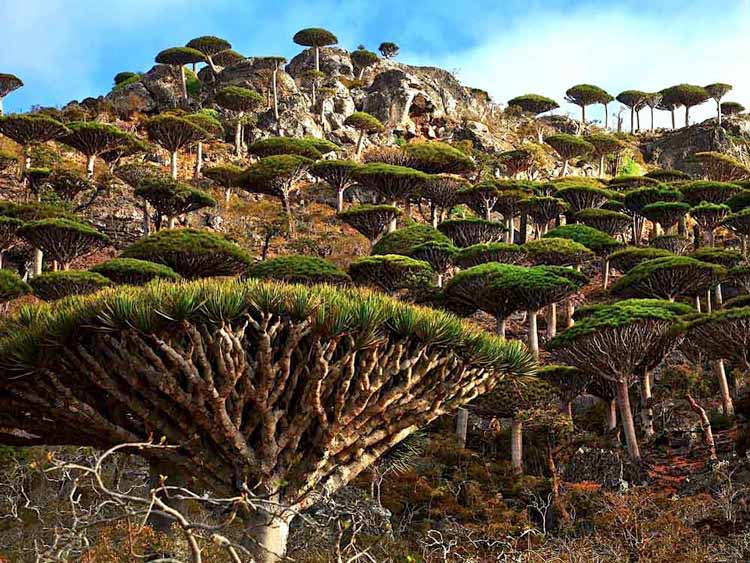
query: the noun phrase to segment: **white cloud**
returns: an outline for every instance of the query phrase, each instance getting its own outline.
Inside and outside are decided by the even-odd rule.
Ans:
[[[443,57],[420,56],[419,63],[460,69],[459,78],[466,84],[488,90],[495,100],[503,103],[516,95],[533,92],[554,98],[562,105],[560,112],[580,115],[579,107],[564,103],[564,92],[576,83],[591,83],[601,86],[615,96],[626,88],[653,91],[684,82],[703,85],[715,82],[725,82],[735,85],[727,98],[750,106],[750,75],[742,59],[750,50],[750,10],[744,0],[733,9],[729,5],[720,10],[687,4],[684,12],[649,14],[603,7],[551,12],[532,12],[514,22],[512,29],[487,38],[474,48]],[[691,111],[691,122],[702,120],[715,114],[715,103],[710,101]],[[588,119],[603,119],[603,108],[595,106],[586,111]],[[668,126],[670,119],[667,112],[657,112],[657,126]],[[640,116],[644,127],[650,122],[647,110]],[[621,106],[615,101],[610,107],[610,115]],[[678,126],[684,119],[684,114],[678,113]],[[630,126],[627,116],[624,127]]]

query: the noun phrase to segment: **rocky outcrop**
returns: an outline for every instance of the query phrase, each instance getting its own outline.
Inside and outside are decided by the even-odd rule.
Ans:
[[[117,114],[124,115],[130,115],[135,112],[142,113],[152,113],[164,111],[175,108],[179,103],[181,96],[181,80],[177,73],[172,67],[165,65],[156,65],[138,81],[111,92],[104,98],[112,104]]]
[[[593,482],[606,489],[613,490],[626,490],[631,484],[643,482],[643,476],[640,470],[622,458],[617,451],[596,448],[580,447],[574,454],[571,460],[563,469],[563,479],[570,483]]]
[[[337,47],[324,47],[320,49],[320,70],[329,76],[334,77],[342,77],[350,79],[354,79],[354,69],[348,51]],[[286,67],[286,71],[295,78],[300,78],[305,71],[315,68],[315,52],[313,48],[305,50],[293,58]]]
[[[665,133],[657,139],[646,143],[641,149],[646,160],[663,168],[680,170],[697,177],[701,176],[701,168],[699,163],[692,157],[696,152],[713,151],[732,153],[736,156],[748,155],[748,151],[740,140],[746,142],[750,136],[750,122],[744,118],[726,118],[719,126],[714,119],[710,119],[705,122]]]

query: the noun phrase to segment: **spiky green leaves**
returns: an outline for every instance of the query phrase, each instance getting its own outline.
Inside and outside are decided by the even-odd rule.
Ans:
[[[0,303],[3,303],[29,293],[33,290],[31,288],[27,283],[22,280],[16,272],[6,269],[0,269]]]
[[[233,276],[244,272],[253,262],[252,258],[237,245],[221,235],[204,230],[190,229],[173,229],[160,231],[141,239],[123,251],[122,258],[134,258],[164,264],[182,276],[190,279],[217,276]]]
[[[360,168],[360,164],[351,160],[321,160],[311,166],[310,171],[315,177],[326,182],[334,189],[338,191],[343,190],[350,186],[354,181],[354,174]]]
[[[666,231],[673,226],[691,210],[690,204],[680,202],[656,202],[647,205],[640,209],[639,214],[649,220],[660,224]]]
[[[408,159],[410,166],[423,172],[431,174],[445,173],[458,174],[472,171],[475,166],[473,160],[464,153],[445,143],[432,141],[420,143],[411,143],[404,146],[403,150]]]
[[[750,307],[735,307],[700,316],[686,321],[682,327],[688,340],[692,345],[696,346],[711,359],[740,359],[747,367],[750,354]]]
[[[386,254],[388,255],[376,255],[358,259],[351,263],[349,269],[349,275],[355,284],[376,287],[386,292],[395,292],[401,290],[415,290],[430,287],[433,275],[433,271],[429,263],[400,255]]]
[[[328,30],[321,28],[306,28],[297,32],[293,37],[294,44],[295,43],[302,46],[313,47],[320,47],[337,44],[338,40],[336,36]]]
[[[724,219],[723,224],[736,233],[745,236],[750,235],[750,209],[743,209],[742,211],[730,214]]]
[[[689,174],[678,170],[666,169],[660,169],[649,172],[644,176],[651,178],[659,182],[668,183],[682,181],[689,181],[691,178]]]
[[[624,207],[632,213],[639,214],[642,209],[647,205],[659,202],[676,202],[682,199],[682,192],[678,190],[669,188],[651,187],[642,187],[627,192],[624,197]]]
[[[291,255],[289,256],[282,256],[256,263],[249,267],[246,273],[247,277],[283,281],[289,283],[312,284],[320,283],[343,284],[350,282],[349,276],[334,264],[319,257]]]
[[[429,241],[413,247],[409,252],[409,257],[419,260],[427,262],[436,273],[443,274],[452,266],[459,251],[453,244],[444,242],[434,241]]]
[[[582,107],[594,104],[607,104],[613,100],[612,96],[598,86],[587,84],[580,84],[570,88],[566,92],[566,101]]]
[[[549,231],[543,238],[562,238],[572,240],[584,246],[590,250],[598,254],[606,254],[622,246],[623,244],[606,233],[585,225],[570,224],[558,227]]]
[[[620,93],[615,99],[632,110],[636,110],[646,105],[646,99],[649,93],[637,90],[627,90]]]
[[[59,139],[59,141],[77,150],[88,157],[95,156],[107,151],[116,149],[120,145],[128,142],[131,136],[126,132],[113,125],[95,122],[75,122],[66,124],[70,132]]]
[[[606,209],[584,209],[575,214],[576,221],[590,227],[606,233],[613,237],[622,234],[628,227],[632,223],[632,219],[627,215],[623,213]]]
[[[620,192],[632,190],[645,187],[659,187],[659,181],[653,178],[647,176],[629,175],[624,175],[611,179],[608,183],[609,188]]]
[[[231,49],[232,45],[227,41],[221,38],[214,36],[202,36],[190,40],[186,45],[187,48],[195,49],[205,55],[211,57],[223,51]]]
[[[361,69],[371,66],[377,63],[379,59],[376,53],[363,48],[360,48],[350,53],[352,63]]]
[[[35,143],[42,143],[59,138],[68,133],[67,127],[58,121],[47,116],[33,114],[35,115],[24,115],[0,116],[0,134],[6,136],[22,146],[26,146]]]
[[[459,219],[442,222],[438,226],[438,230],[451,239],[455,245],[463,248],[478,244],[495,242],[499,242],[505,236],[506,230],[505,226],[500,223],[479,219]]]
[[[737,102],[723,102],[720,107],[722,115],[731,116],[739,115],[744,112],[746,108],[741,104]]]
[[[437,230],[425,225],[414,225],[396,230],[383,236],[373,248],[372,255],[381,255],[392,254],[407,255],[412,248],[420,244],[432,241],[449,243],[450,239]]]
[[[693,155],[701,164],[704,176],[711,181],[720,182],[731,182],[746,179],[750,176],[750,169],[736,159],[726,154],[708,151],[710,152],[698,152]]]
[[[656,248],[628,247],[616,251],[609,256],[610,265],[621,273],[625,274],[641,263],[650,260],[672,256],[671,252],[665,249]]]
[[[214,97],[215,103],[226,110],[241,112],[252,112],[262,107],[265,103],[265,98],[256,92],[248,89],[237,86],[227,86],[217,91]]]
[[[559,108],[559,104],[555,101],[547,97],[535,94],[527,94],[525,95],[518,96],[508,101],[508,106],[520,108],[523,111],[534,115],[538,115]]]
[[[238,166],[230,164],[225,164],[203,169],[203,175],[210,179],[217,184],[225,189],[234,186],[240,176],[244,171],[244,169]]]
[[[110,280],[99,274],[87,271],[61,271],[45,273],[34,277],[30,280],[30,284],[36,296],[46,301],[52,301],[75,295],[83,295],[95,292],[111,285]]]
[[[283,198],[287,197],[290,192],[296,189],[298,183],[302,180],[313,161],[305,157],[297,155],[277,155],[263,158],[249,167],[237,180],[237,185],[250,192],[265,194]]]
[[[35,247],[41,250],[52,259],[60,262],[65,269],[73,259],[93,253],[106,245],[109,241],[107,236],[85,224],[60,218],[32,221],[22,226],[19,230],[19,235]]]
[[[618,297],[648,297],[652,298],[674,300],[679,297],[700,295],[718,283],[726,274],[726,270],[720,266],[699,261],[693,258],[682,256],[671,256],[645,261],[634,267],[614,284],[611,292]]]
[[[170,152],[176,152],[189,145],[210,138],[210,134],[205,130],[195,123],[186,118],[172,115],[160,115],[147,120],[144,126],[149,138]]]
[[[543,141],[553,148],[559,155],[562,159],[567,160],[574,158],[583,156],[594,151],[594,146],[583,138],[573,135],[565,134],[564,133],[547,136]]]
[[[703,103],[711,97],[705,88],[696,85],[684,84],[680,84],[663,90],[665,101],[674,103],[679,106],[692,107]]]
[[[560,199],[552,196],[537,196],[527,198],[523,203],[524,210],[538,227],[544,227],[557,218],[568,209],[568,205]]]
[[[377,163],[371,163],[363,166],[354,171],[353,177],[358,183],[374,192],[387,202],[394,202],[404,200],[414,193],[428,178],[426,174],[408,167]]]
[[[338,214],[338,216],[341,220],[355,229],[370,240],[372,242],[382,235],[386,228],[391,222],[399,217],[402,213],[397,207],[386,205],[360,205],[352,207]]]
[[[115,284],[136,285],[143,285],[156,279],[160,279],[174,281],[181,279],[179,275],[167,266],[148,261],[130,258],[115,258],[101,263],[89,269],[89,271],[99,274],[105,277]]]
[[[536,265],[578,266],[594,258],[594,253],[585,246],[575,241],[563,238],[544,238],[542,239],[528,242],[522,247],[530,262]]]
[[[526,255],[523,246],[509,243],[496,242],[490,243],[478,244],[463,248],[459,251],[455,258],[455,262],[460,268],[465,269],[487,263],[494,262],[510,264],[519,264],[525,259]]]
[[[176,66],[180,66],[202,62],[206,61],[206,56],[199,50],[188,47],[175,47],[161,51],[155,58],[156,63]]]
[[[731,183],[708,181],[695,181],[681,185],[679,189],[683,195],[685,201],[692,206],[698,205],[703,202],[716,203],[724,203],[743,189],[739,186]]]
[[[620,139],[613,135],[605,133],[594,133],[584,136],[585,140],[591,144],[594,148],[593,154],[598,157],[600,157],[620,152],[626,148],[626,143]]]
[[[378,49],[383,57],[389,59],[393,58],[398,55],[400,48],[396,43],[392,42],[382,42],[378,48]]]
[[[579,186],[570,186],[559,189],[554,196],[567,203],[572,212],[576,213],[585,209],[600,208],[610,197],[610,193],[605,190],[580,184]]]
[[[288,137],[271,137],[254,142],[248,148],[248,153],[261,157],[280,155],[299,155],[314,160],[321,159],[322,155],[307,139],[303,139]]]
[[[369,133],[379,132],[383,130],[383,124],[375,117],[365,112],[355,112],[347,117],[344,122],[344,124],[362,132]]]
[[[500,381],[492,392],[479,398],[475,403],[475,410],[484,416],[495,417],[514,418],[522,412],[532,409],[547,409],[559,404],[560,398],[560,393],[556,386],[549,382],[538,377],[529,377],[520,381],[510,380]]]

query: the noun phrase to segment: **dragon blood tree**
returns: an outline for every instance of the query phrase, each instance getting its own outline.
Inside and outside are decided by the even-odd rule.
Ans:
[[[746,371],[750,370],[749,354],[750,336],[750,307],[745,306],[717,311],[710,314],[705,314],[687,321],[684,328],[688,342],[700,350],[710,359],[714,360],[714,369],[718,380],[722,398],[723,412],[729,416],[734,415],[734,406],[727,381],[724,366],[724,360],[738,360]]]
[[[608,188],[620,192],[628,192],[637,188],[652,187],[656,188],[661,186],[660,182],[648,176],[628,175],[624,176],[620,176],[610,179],[607,183]]]
[[[500,242],[479,244],[460,249],[454,260],[455,265],[463,269],[465,269],[491,262],[495,262],[509,264],[519,264],[525,260],[526,254],[522,245],[511,244]]]
[[[741,192],[742,188],[736,184],[723,182],[705,181],[694,181],[680,185],[679,190],[683,195],[683,199],[692,206],[695,206],[705,202],[717,204],[725,203],[731,198]]]
[[[651,124],[650,130],[653,132],[655,131],[655,124],[654,111],[658,108],[661,103],[663,95],[659,92],[651,92],[647,93],[644,99],[644,104],[649,107],[650,112]]]
[[[336,191],[336,209],[340,214],[344,209],[344,195],[346,190],[355,184],[354,175],[361,165],[351,160],[320,160],[311,166],[310,173],[318,179],[323,181]]]
[[[66,271],[47,272],[29,279],[35,296],[45,301],[54,301],[74,295],[84,295],[98,291],[111,285],[110,279],[96,273],[87,271],[70,270]]]
[[[540,368],[537,373],[537,377],[553,385],[559,392],[565,408],[565,412],[572,418],[572,404],[574,400],[585,391],[592,380],[593,376],[575,367],[563,365],[547,365]]]
[[[608,128],[607,105],[615,99],[604,90],[598,86],[587,84],[579,84],[572,87],[566,91],[565,101],[581,107],[582,115],[582,123],[586,125],[586,107],[595,104],[601,104],[604,106],[605,120],[604,128]]]
[[[406,201],[411,197],[416,194],[428,177],[425,173],[408,167],[378,163],[370,163],[364,165],[354,172],[354,180],[363,187],[375,193],[382,202],[396,206],[401,201]],[[396,225],[393,221],[389,227],[389,232],[395,230]]]
[[[548,343],[546,347],[555,360],[593,374],[615,386],[618,408],[630,456],[636,460],[641,459],[630,404],[628,388],[646,369],[655,367],[678,342],[679,336],[673,329],[681,315],[693,311],[689,307],[657,300],[639,300],[634,302],[622,301],[613,305],[599,307]]]
[[[388,226],[402,215],[401,210],[396,207],[388,205],[357,205],[339,213],[338,216],[342,221],[350,226],[366,237],[370,242],[371,248],[387,230]]]
[[[379,61],[377,54],[360,46],[358,49],[350,53],[350,57],[353,64],[359,69],[358,80],[362,80],[365,70]]]
[[[502,215],[505,223],[506,232],[505,237],[505,242],[510,243],[515,243],[515,217],[522,213],[523,205],[523,201],[530,195],[528,191],[517,188],[518,184],[511,182],[501,182],[497,194],[497,199],[494,206],[495,211]],[[525,232],[521,232],[521,239],[525,241],[526,236]],[[527,227],[524,223],[522,231]]]
[[[572,240],[563,238],[544,238],[539,240],[531,241],[521,246],[529,262],[534,265],[551,265],[575,267],[579,266],[593,259],[595,254],[585,246]]]
[[[719,182],[733,182],[750,178],[750,169],[736,159],[728,155],[718,152],[698,152],[693,155],[701,164],[703,175],[707,180]]]
[[[435,141],[428,142],[416,142],[405,145],[402,150],[411,167],[429,174],[464,174],[472,171],[476,168],[473,160],[464,152],[446,143]]]
[[[378,49],[382,56],[387,59],[391,59],[397,56],[400,50],[399,46],[393,42],[383,42],[379,45]]]
[[[726,270],[721,266],[704,262],[685,256],[669,256],[643,261],[632,269],[612,286],[612,294],[619,297],[639,297],[665,299],[673,302],[679,297],[697,297],[714,287],[726,274]]]
[[[723,225],[730,229],[734,233],[740,237],[743,256],[747,257],[747,241],[750,234],[750,209],[742,209],[744,210],[727,215],[723,221]]]
[[[265,99],[255,91],[237,86],[226,86],[218,91],[214,96],[215,103],[222,108],[236,113],[235,140],[235,154],[239,157],[242,153],[243,121],[244,116],[248,113],[254,112],[261,108],[265,103]]]
[[[206,230],[186,229],[163,230],[143,238],[131,245],[122,252],[121,257],[150,261],[168,266],[175,272],[183,277],[190,279],[220,276],[234,276],[244,273],[254,260],[237,245],[221,235]]]
[[[258,282],[215,281],[189,284],[161,284],[102,293],[52,311],[42,309],[23,329],[0,339],[2,411],[16,413],[17,427],[39,435],[49,424],[37,417],[25,417],[24,413],[44,411],[69,444],[103,446],[147,441],[150,435],[162,436],[179,449],[144,449],[140,453],[172,474],[189,474],[218,497],[250,495],[257,509],[246,517],[247,531],[261,546],[258,562],[273,563],[283,560],[291,520],[325,494],[334,494],[407,436],[438,417],[493,389],[500,380],[533,373],[534,363],[521,346],[495,338],[446,314],[406,305],[377,294],[319,286],[308,287]]]
[[[375,117],[365,112],[356,112],[345,118],[344,125],[354,128],[359,134],[355,153],[358,158],[361,154],[365,135],[381,132],[384,128],[383,124]]]
[[[206,168],[202,172],[204,176],[208,178],[216,184],[223,190],[225,203],[229,203],[232,193],[232,188],[236,185],[239,178],[244,171],[241,167],[231,164],[224,164]]]
[[[204,141],[208,141],[219,138],[223,138],[224,132],[223,126],[217,117],[219,113],[215,110],[208,109],[204,109],[192,114],[186,115],[185,118],[207,132],[208,136],[204,139],[197,141],[196,148],[196,160],[194,168],[194,178],[201,178],[204,159]]]
[[[500,189],[497,181],[486,180],[473,186],[463,188],[457,193],[458,202],[466,205],[480,217],[484,218],[486,221],[490,221],[492,212],[497,202]]]
[[[679,235],[661,235],[653,238],[649,241],[649,247],[656,249],[661,249],[677,255],[683,255],[690,249],[691,242],[687,237]]]
[[[731,85],[723,83],[713,83],[704,87],[704,88],[711,98],[716,102],[717,110],[717,121],[720,126],[722,120],[722,105],[721,101],[723,97],[730,92],[733,88]]]
[[[429,263],[401,255],[373,255],[355,260],[350,264],[348,273],[354,283],[363,286],[375,287],[387,293],[395,293],[402,290],[414,291],[427,289],[431,285],[434,273]]]
[[[68,270],[72,261],[77,258],[93,253],[107,245],[109,241],[108,237],[88,225],[67,219],[61,218],[53,218],[28,222],[18,229],[18,233],[22,238],[57,262],[63,270]]]
[[[189,41],[186,45],[187,48],[194,49],[203,54],[206,62],[213,73],[218,74],[217,64],[214,60],[215,56],[226,51],[231,50],[232,46],[229,42],[224,39],[214,36],[200,36]],[[193,69],[195,72],[195,64]]]
[[[120,146],[130,142],[131,135],[113,125],[96,122],[76,122],[67,124],[69,133],[57,140],[81,152],[87,158],[87,173],[89,178],[93,177],[95,160],[97,156],[109,151],[115,150]]]
[[[199,50],[188,47],[173,47],[160,52],[155,58],[156,63],[168,65],[177,70],[180,76],[182,92],[182,100],[183,104],[187,105],[189,100],[188,95],[187,82],[185,70],[185,65],[191,64],[195,64],[206,61],[206,56]]]
[[[450,239],[441,232],[426,225],[415,224],[386,234],[372,247],[372,255],[398,254],[406,256],[413,247],[423,243],[433,241],[449,243]]]
[[[572,224],[555,228],[544,235],[544,238],[563,238],[575,241],[581,244],[596,254],[602,257],[602,269],[603,288],[606,289],[609,281],[609,262],[608,258],[609,254],[624,245],[606,233],[585,225]]]
[[[660,226],[664,232],[669,232],[670,229],[682,221],[691,209],[690,205],[686,203],[677,201],[663,201],[649,204],[640,209],[639,214],[653,223]],[[659,234],[658,229],[654,228],[653,232],[655,237]]]
[[[622,235],[632,223],[632,219],[626,214],[620,212],[599,208],[601,209],[584,209],[575,214],[574,218],[578,222],[590,227],[606,233],[612,237],[617,237]]]
[[[305,178],[313,161],[305,157],[296,155],[278,155],[263,158],[246,169],[237,181],[238,186],[249,192],[269,195],[281,199],[287,218],[290,235],[294,234],[294,220],[291,207],[292,197],[298,192],[301,183]]]
[[[634,247],[630,246],[616,251],[609,255],[610,266],[623,274],[627,273],[635,267],[645,261],[660,258],[672,256],[671,252],[664,249],[648,247]]]
[[[538,408],[551,407],[559,403],[560,399],[559,391],[554,385],[539,377],[527,377],[520,379],[506,380],[499,382],[492,392],[479,398],[473,402],[471,406],[474,411],[481,416],[497,418],[511,418],[511,460],[513,472],[518,475],[523,474],[523,423],[519,415],[525,410]]]
[[[129,258],[114,258],[98,264],[91,268],[89,271],[103,276],[110,280],[112,283],[120,285],[143,285],[157,279],[172,281],[176,281],[181,278],[176,272],[167,266],[144,260]]]
[[[605,177],[605,161],[609,156],[618,154],[626,148],[626,143],[615,136],[605,133],[595,133],[584,136],[585,140],[591,144],[594,148],[592,155],[600,160],[598,168],[600,178]]]
[[[246,57],[240,53],[232,49],[228,49],[219,53],[212,57],[214,64],[218,66],[223,68],[231,66],[236,63],[237,63],[246,59]]]
[[[433,241],[429,241],[415,246],[409,252],[409,257],[426,262],[430,265],[432,269],[437,275],[437,286],[442,288],[444,276],[454,264],[454,261],[460,250],[450,243]]]
[[[3,116],[3,100],[8,94],[24,86],[22,80],[12,74],[0,73],[0,116]]]
[[[675,102],[677,106],[683,106],[685,109],[685,127],[689,126],[690,109],[694,107],[702,104],[711,98],[710,93],[704,88],[700,86],[687,84],[680,84],[669,89],[669,96],[670,100]]]
[[[271,66],[271,82],[270,86],[272,94],[274,117],[278,124],[279,118],[278,73],[287,61],[286,57],[276,56],[267,56],[260,59],[264,64]]]
[[[743,113],[746,109],[743,105],[737,102],[733,102],[724,102],[720,104],[720,111],[721,115],[728,116],[736,116]]]
[[[336,36],[328,30],[321,28],[306,28],[297,32],[293,37],[293,42],[299,45],[314,48],[315,60],[315,71],[320,71],[320,48],[323,47],[337,44],[338,40]]]
[[[147,120],[144,127],[150,139],[170,153],[171,177],[176,180],[178,176],[178,152],[188,146],[207,139],[211,136],[207,131],[189,119],[172,115],[160,115]]]
[[[288,255],[257,262],[249,267],[246,273],[246,277],[281,281],[289,283],[309,284],[326,283],[334,285],[347,284],[351,282],[349,276],[334,264],[328,261],[318,257],[295,255]]]
[[[263,157],[281,155],[299,155],[314,160],[320,159],[323,155],[308,140],[304,139],[288,137],[269,137],[255,142],[248,147],[248,153],[263,158]]]
[[[494,242],[499,242],[505,237],[506,231],[505,226],[497,222],[488,221],[481,219],[458,219],[446,221],[438,225],[438,230],[452,240],[455,245],[463,248],[478,244]]]
[[[16,247],[22,241],[18,231],[25,221],[17,218],[0,215],[0,271],[2,271],[5,253],[6,253]]]
[[[743,256],[740,251],[729,249],[724,249],[712,247],[705,247],[697,249],[690,254],[690,257],[705,262],[721,266],[728,270],[743,262]],[[713,288],[713,293],[717,308],[722,306],[723,300],[722,283],[720,280]],[[711,312],[712,308],[711,290],[706,293],[706,300],[707,312]],[[695,304],[698,305],[698,299]]]
[[[560,172],[560,177],[566,176],[568,171],[568,164],[571,159],[583,157],[594,152],[594,146],[580,137],[562,133],[548,136],[543,141],[553,148],[564,162]]]
[[[600,207],[609,200],[611,194],[605,190],[584,185],[574,186],[564,187],[560,189],[555,193],[555,197],[561,199],[568,204],[571,213],[575,214],[585,209],[594,209]]]
[[[503,152],[497,155],[497,162],[505,172],[505,175],[514,179],[519,175],[529,170],[533,165],[535,159],[535,155],[532,151],[524,149],[516,149]]]
[[[167,220],[167,228],[171,229],[175,227],[177,217],[208,207],[214,207],[217,203],[211,196],[201,190],[177,182],[171,179],[161,179],[156,178],[145,180],[134,192],[136,196],[146,200],[156,211],[155,223],[157,231],[161,229],[164,216]]]
[[[700,230],[708,246],[713,247],[715,242],[714,236],[714,232],[717,227],[721,225],[726,218],[731,212],[731,208],[725,204],[717,204],[705,202],[695,206],[690,209],[690,214]]]
[[[568,210],[568,205],[561,199],[551,196],[533,196],[526,199],[522,202],[523,211],[531,218],[534,225],[537,239],[544,235],[548,230],[550,223],[558,220],[560,216]]]
[[[559,104],[555,101],[547,97],[535,94],[527,94],[525,95],[518,96],[508,101],[507,104],[510,107],[517,107],[523,112],[536,116],[559,108]]]
[[[691,176],[684,172],[678,170],[666,169],[658,169],[647,173],[645,176],[660,182],[667,183],[686,181],[691,180]]]
[[[470,186],[469,182],[462,177],[448,174],[432,174],[424,181],[419,191],[420,197],[428,202],[430,210],[430,222],[435,229],[440,222],[444,221],[450,210],[460,202],[461,194]]]
[[[29,150],[32,145],[44,143],[61,137],[68,133],[67,127],[55,119],[42,115],[15,115],[11,116],[0,116],[0,133],[20,145],[22,150],[22,155],[18,171],[19,179],[23,179],[27,169],[31,167],[31,159]]]
[[[676,189],[670,188],[664,188],[656,186],[648,186],[633,189],[626,192],[624,196],[623,204],[628,213],[632,215],[633,219],[633,227],[632,240],[633,244],[639,244],[643,235],[644,218],[640,211],[649,204],[660,202],[673,202],[680,201],[683,197],[682,192]]]
[[[620,93],[615,99],[630,109],[630,133],[632,134],[636,132],[635,120],[636,114],[638,114],[640,109],[645,107],[648,94],[645,92],[637,90],[627,90]],[[638,117],[638,130],[640,130],[640,120]]]

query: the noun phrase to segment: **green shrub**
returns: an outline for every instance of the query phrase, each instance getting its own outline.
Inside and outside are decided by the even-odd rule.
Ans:
[[[31,292],[31,287],[25,282],[24,282],[16,272],[6,269],[0,269],[0,302],[8,301],[20,296]]]
[[[248,152],[256,156],[263,157],[282,155],[299,155],[314,160],[321,158],[322,154],[311,142],[306,139],[302,139],[289,137],[271,137],[254,142],[248,148]]]
[[[649,297],[673,300],[678,297],[701,295],[716,284],[720,279],[726,275],[726,270],[720,266],[699,261],[693,258],[682,256],[671,256],[644,261],[636,266],[614,284],[611,290],[613,295],[624,297]]]
[[[523,246],[509,243],[496,242],[479,244],[460,249],[455,259],[455,264],[464,269],[490,262],[496,262],[510,264],[517,264],[523,261],[526,256]]]
[[[433,271],[429,263],[400,255],[387,254],[360,258],[350,263],[349,274],[352,280],[358,285],[372,286],[377,287],[387,292],[393,292],[404,289],[417,290],[431,286]]]
[[[528,242],[522,246],[523,250],[527,255],[531,263],[538,265],[548,264],[555,265],[576,266],[581,264],[594,258],[594,253],[585,246],[570,239],[558,238],[545,238]]]
[[[425,225],[412,225],[386,234],[373,246],[372,255],[388,255],[397,254],[406,256],[412,248],[421,244],[432,241],[450,243],[450,239],[437,230]]]
[[[319,283],[344,284],[350,281],[349,276],[332,263],[321,258],[309,256],[291,255],[287,256],[281,256],[256,263],[249,267],[246,274],[247,277],[282,281],[290,283],[313,284]]]
[[[71,271],[47,272],[31,278],[30,284],[36,296],[46,301],[58,300],[73,295],[82,295],[94,292],[109,286],[111,283],[109,279],[97,273],[85,271]]]
[[[170,268],[164,265],[148,261],[130,258],[115,258],[96,265],[88,270],[101,275],[107,278],[116,284],[137,285],[142,285],[155,279],[174,280],[180,279],[180,276]]]
[[[600,254],[606,254],[622,246],[622,243],[618,241],[606,233],[584,225],[572,224],[555,228],[546,233],[543,238],[560,238],[569,239],[581,244],[593,252]]]

